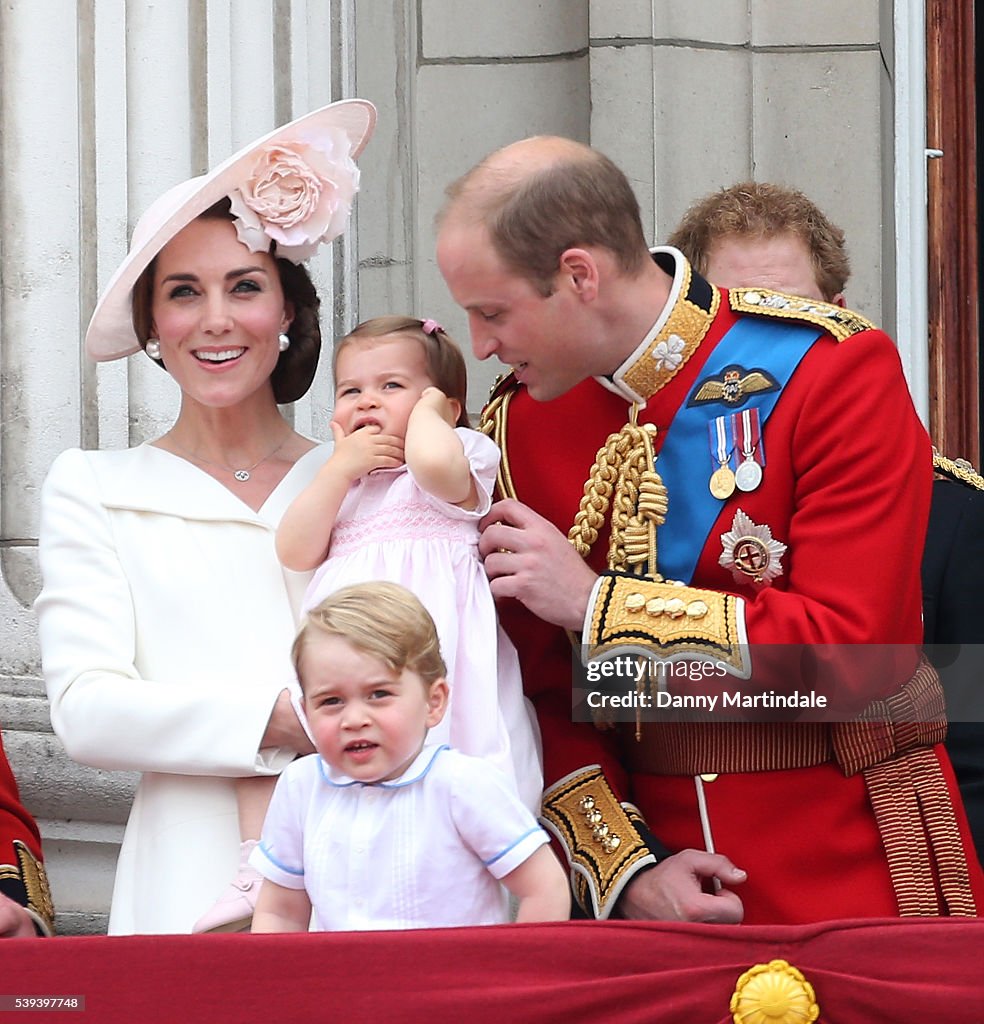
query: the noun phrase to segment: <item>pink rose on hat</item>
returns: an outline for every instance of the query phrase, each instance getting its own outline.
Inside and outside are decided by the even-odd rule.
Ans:
[[[349,217],[353,198],[358,189],[359,171],[351,156],[351,144],[348,134],[339,127],[318,133],[317,139],[279,142],[268,146],[261,152],[250,176],[230,194],[231,207],[239,240],[252,251],[269,251],[271,241],[277,241],[277,255],[299,263],[314,254],[320,242],[329,242],[343,232]]]

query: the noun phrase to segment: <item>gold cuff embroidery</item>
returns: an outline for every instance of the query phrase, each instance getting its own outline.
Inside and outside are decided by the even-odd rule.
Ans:
[[[657,863],[655,857],[641,841],[630,814],[617,800],[598,765],[591,765],[565,777],[546,790],[543,799],[542,822],[563,846],[570,864],[575,895],[585,910],[600,920],[608,917],[624,887],[641,867]]]
[[[645,654],[665,660],[684,657],[712,658],[728,666],[735,675],[746,679],[751,672],[744,622],[744,600],[734,595],[636,576],[611,574],[601,578],[585,642],[592,656],[612,647],[633,647]]]
[[[0,865],[0,881],[13,881],[23,887],[26,898],[26,908],[31,916],[47,935],[54,934],[54,910],[47,878],[43,863],[35,858],[28,847],[19,840],[15,840],[12,845],[18,861],[17,865]]]

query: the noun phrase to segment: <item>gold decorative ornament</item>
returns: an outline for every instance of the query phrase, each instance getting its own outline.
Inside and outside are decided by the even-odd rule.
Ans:
[[[855,334],[876,328],[873,323],[851,310],[831,304],[762,289],[735,288],[729,290],[729,299],[731,307],[735,312],[748,313],[804,322],[819,327],[840,342]]]
[[[735,1024],[811,1024],[818,1019],[820,1011],[813,988],[800,971],[783,959],[775,959],[766,964],[758,964],[741,975],[736,984],[729,1008]]]

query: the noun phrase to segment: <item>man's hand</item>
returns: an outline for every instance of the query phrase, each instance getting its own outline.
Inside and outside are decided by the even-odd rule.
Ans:
[[[510,597],[517,599],[534,615],[552,624],[576,631],[582,630],[589,597],[597,577],[577,553],[566,537],[549,522],[519,501],[507,499],[493,505],[479,525],[482,531],[479,546],[494,598]]]
[[[396,468],[404,464],[404,442],[399,438],[381,433],[379,427],[370,424],[346,436],[338,424],[332,421],[330,425],[334,440],[333,452],[325,466],[331,468],[331,472],[338,472],[351,484],[374,470],[384,468]]]
[[[727,887],[740,884],[747,878],[746,872],[738,868],[725,856],[689,849],[670,856],[655,867],[639,873],[629,882],[617,903],[615,916],[635,920],[658,920],[735,924],[743,920],[743,906],[739,896]],[[723,887],[713,893],[704,892],[704,882],[712,879],[718,880]]]
[[[32,918],[22,906],[4,895],[0,893],[0,938],[21,937],[34,937],[38,934]]]

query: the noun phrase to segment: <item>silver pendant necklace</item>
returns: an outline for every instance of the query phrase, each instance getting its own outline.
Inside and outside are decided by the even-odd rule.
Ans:
[[[199,463],[231,473],[235,480],[242,483],[248,482],[251,478],[251,473],[260,465],[270,459],[282,449],[291,435],[290,431],[276,447],[253,464],[247,467],[237,468],[208,460],[176,445],[172,442],[172,446],[181,454]]]

